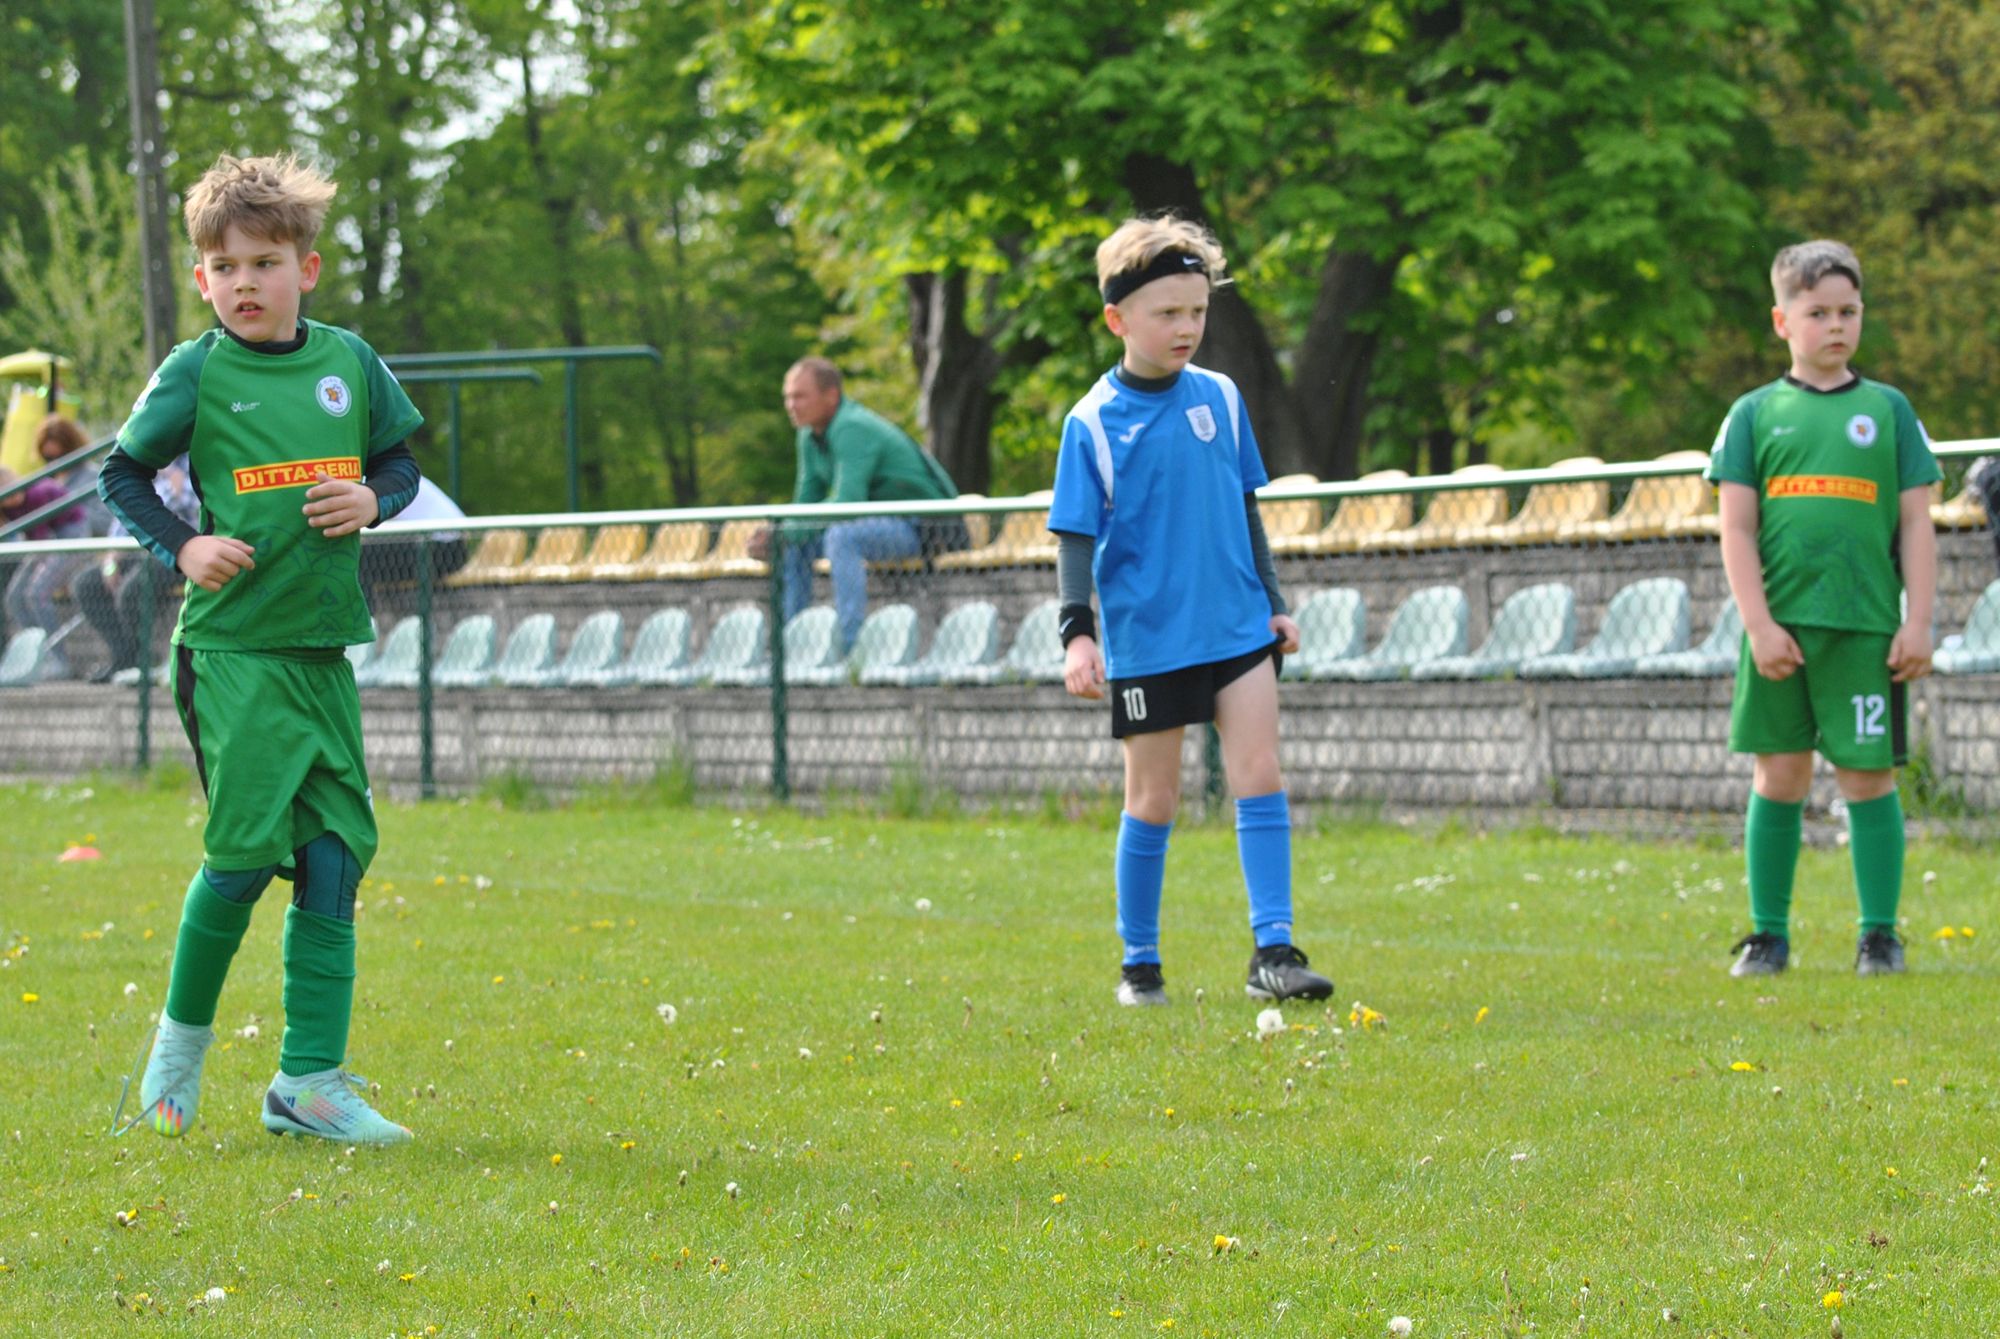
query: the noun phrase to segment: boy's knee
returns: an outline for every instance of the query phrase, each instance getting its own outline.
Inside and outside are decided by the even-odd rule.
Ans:
[[[1813,773],[1813,755],[1809,753],[1757,755],[1755,764],[1753,785],[1756,793],[1767,799],[1783,803],[1796,803],[1804,801],[1810,793]]]
[[[323,833],[294,852],[295,872],[292,901],[295,906],[328,918],[344,921],[353,921],[355,894],[365,867],[337,834]]]
[[[1843,799],[1851,803],[1861,803],[1881,798],[1896,790],[1896,780],[1894,770],[1860,770],[1836,767],[1836,784]]]

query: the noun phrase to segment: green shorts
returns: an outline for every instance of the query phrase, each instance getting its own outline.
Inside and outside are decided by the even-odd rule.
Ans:
[[[1743,638],[1733,697],[1729,742],[1731,750],[1761,755],[1817,751],[1834,765],[1855,770],[1887,770],[1907,762],[1906,697],[1904,685],[1892,683],[1887,661],[1892,635],[1801,627],[1787,629],[1800,646],[1804,664],[1787,679],[1773,682],[1757,673],[1748,637]]]
[[[258,653],[196,650],[175,646],[173,696],[210,805],[204,835],[205,861],[222,872],[290,864],[295,850],[326,832],[339,836],[365,871],[377,850],[378,836],[364,760],[358,693],[351,664],[337,651],[327,660],[304,660]]]

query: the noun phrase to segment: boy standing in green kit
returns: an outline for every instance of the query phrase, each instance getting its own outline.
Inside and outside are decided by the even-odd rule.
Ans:
[[[1753,933],[1736,945],[1732,977],[1781,973],[1789,963],[1788,917],[1815,749],[1832,763],[1846,808],[1860,915],[1855,970],[1862,975],[1904,971],[1905,951],[1895,930],[1906,849],[1894,768],[1906,761],[1905,684],[1929,672],[1937,555],[1927,487],[1941,476],[1923,428],[1904,395],[1849,369],[1862,326],[1861,270],[1853,251],[1839,242],[1820,240],[1785,248],[1772,264],[1774,329],[1792,351],[1789,374],[1738,399],[1722,426],[1706,476],[1720,491],[1722,554],[1730,588],[1746,625],[1731,716],[1730,747],[1757,755],[1746,821],[1746,852]]]
[[[373,638],[358,575],[359,529],[391,517],[414,497],[421,477],[404,440],[423,420],[371,347],[351,333],[300,318],[301,298],[316,285],[322,259],[312,248],[336,187],[292,157],[237,159],[223,155],[187,194],[184,217],[198,255],[194,279],[221,326],[172,350],[140,396],[101,475],[100,492],[135,539],[190,582],[174,636],[173,693],[209,802],[203,863],[186,892],[166,1001],[141,1085],[139,1116],[164,1136],[182,1135],[196,1120],[202,1066],[226,973],[260,895],[275,876],[293,883],[283,942],[285,1020],[279,1069],[265,1096],[261,1118],[267,1130],[366,1144],[405,1143],[412,1133],[375,1112],[344,1068],[355,978],[354,891],[376,851],[377,833],[363,755],[358,694],[344,648]],[[184,451],[201,505],[199,532],[173,517],[153,493],[151,477]]]

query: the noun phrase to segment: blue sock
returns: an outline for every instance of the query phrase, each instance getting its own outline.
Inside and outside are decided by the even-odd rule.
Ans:
[[[1292,942],[1291,845],[1288,794],[1281,791],[1265,795],[1237,799],[1236,810],[1239,856],[1247,890],[1251,928],[1258,948]]]
[[[1121,819],[1115,869],[1119,934],[1125,945],[1123,964],[1159,963],[1159,920],[1166,855],[1172,824],[1155,825],[1125,813]]]

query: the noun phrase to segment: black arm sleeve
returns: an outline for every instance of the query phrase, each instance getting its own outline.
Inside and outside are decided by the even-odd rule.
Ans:
[[[415,500],[422,473],[405,440],[374,453],[367,459],[365,484],[378,495],[379,517],[370,527],[389,520]]]
[[[1088,536],[1067,532],[1057,532],[1058,547],[1056,563],[1059,601],[1062,606],[1081,605],[1089,606],[1093,591],[1091,567],[1094,545]]]
[[[111,450],[99,474],[98,489],[109,510],[135,539],[167,567],[175,568],[178,550],[198,532],[174,515],[157,494],[153,482],[158,472],[127,454],[121,446]]]
[[[1245,504],[1253,561],[1274,615],[1286,615],[1289,611],[1279,587],[1273,559],[1254,494],[1245,493]]]

